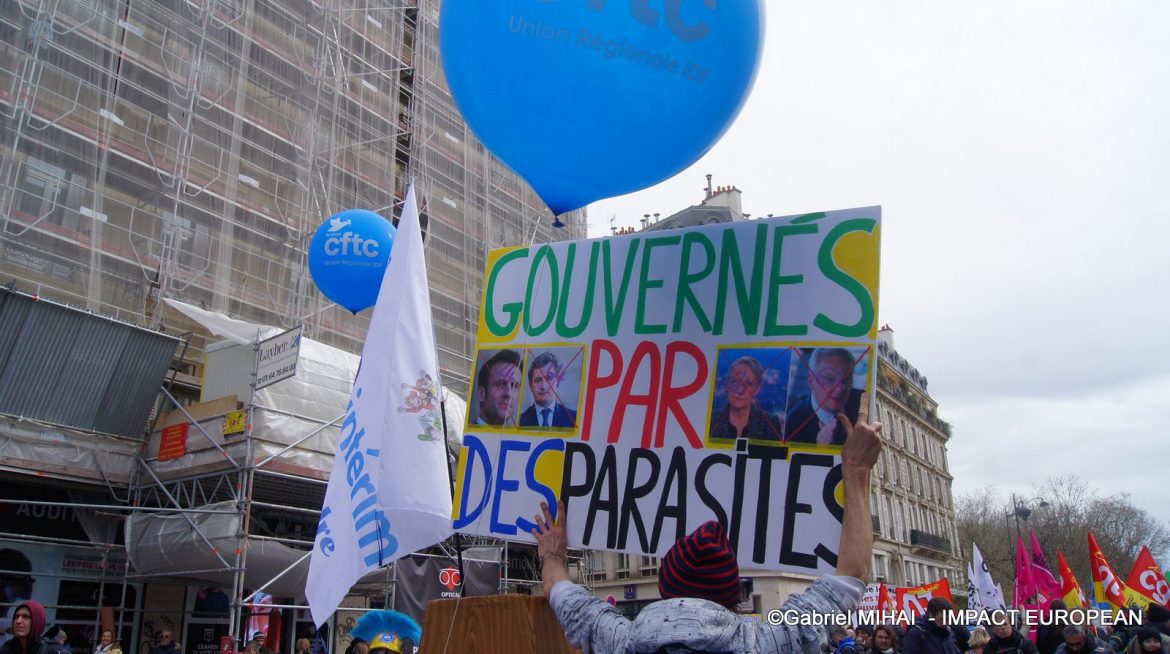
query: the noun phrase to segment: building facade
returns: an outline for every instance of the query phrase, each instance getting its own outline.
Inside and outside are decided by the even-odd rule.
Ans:
[[[967,589],[957,548],[958,543],[947,453],[951,427],[937,416],[937,404],[927,392],[927,379],[894,350],[893,331],[885,326],[879,332],[876,412],[884,426],[885,447],[873,476],[871,491],[875,545],[873,554],[874,578],[890,586],[914,586],[946,578],[956,596]],[[613,597],[619,610],[632,617],[645,605],[659,598],[657,587],[658,558],[615,553],[593,553],[591,580],[596,597]],[[641,223],[641,231],[657,231],[751,219],[742,212],[741,191],[733,186],[712,187],[709,174],[704,201],[663,218],[646,214]],[[740,610],[761,613],[779,607],[790,594],[804,590],[815,579],[810,576],[761,571],[744,572],[750,582],[750,597],[741,604]]]
[[[44,318],[74,342],[36,341],[76,356],[64,370],[98,369],[126,353],[113,336],[140,329],[182,339],[164,379],[180,405],[200,398],[206,356],[221,337],[167,302],[174,301],[255,324],[304,329],[305,337],[353,354],[364,344],[370,311],[354,315],[321,296],[308,273],[307,248],[314,231],[333,213],[363,207],[394,219],[412,178],[420,201],[440,372],[446,387],[461,397],[467,393],[486,253],[490,248],[586,236],[583,210],[560,217],[568,226],[554,230],[550,212],[531,189],[479,143],[461,118],[445,85],[439,50],[439,0],[374,3],[358,0],[13,0],[0,3],[0,284],[13,291],[0,298],[0,324],[26,329],[39,300],[81,309]],[[68,624],[74,651],[86,654],[98,626],[114,626],[128,654],[147,650],[165,627],[192,652],[228,633],[228,617],[207,618],[208,595],[232,609],[231,631],[239,636],[255,582],[210,591],[194,581],[229,573],[244,581],[277,543],[302,554],[310,548],[328,472],[326,449],[305,434],[329,426],[330,415],[296,435],[278,426],[271,442],[226,428],[236,403],[203,405],[194,415],[177,415],[174,405],[160,400],[151,415],[190,426],[187,454],[169,462],[161,455],[158,429],[144,437],[148,424],[116,434],[70,421],[60,425],[19,410],[0,415],[0,482],[7,489],[0,572],[26,585]],[[194,525],[213,515],[238,520],[216,540],[214,570],[181,575],[127,570],[124,522],[169,510]],[[86,404],[100,388],[116,394],[136,380],[128,376],[77,380],[27,374],[61,404]],[[282,652],[304,626],[286,605]],[[165,375],[155,375],[140,392],[157,395]],[[32,391],[2,406],[36,405]],[[344,647],[347,626],[339,617],[334,635]],[[0,368],[19,375],[13,360],[3,354]],[[123,409],[94,405],[91,418]],[[277,593],[286,603],[300,601],[295,590]],[[200,448],[216,462],[196,464]],[[299,418],[269,408],[278,421]],[[98,339],[79,348],[78,333]],[[114,319],[87,323],[86,313]],[[118,610],[112,618],[96,606]]]
[[[306,327],[308,337],[353,352],[360,350],[370,313],[354,315],[323,298],[314,288],[306,263],[307,242],[326,217],[346,208],[367,208],[393,218],[412,175],[420,191],[441,370],[458,392],[465,393],[485,254],[490,247],[585,236],[583,213],[567,216],[568,227],[553,232],[551,215],[532,190],[483,148],[462,121],[445,86],[438,47],[438,0],[372,4],[358,0],[15,0],[0,7],[0,280],[91,311],[179,334],[195,327],[159,302],[172,297],[255,323]],[[202,351],[196,342],[180,372],[199,379]]]

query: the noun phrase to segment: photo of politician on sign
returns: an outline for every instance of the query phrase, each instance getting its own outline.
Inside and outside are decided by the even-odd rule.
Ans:
[[[717,445],[746,440],[765,441],[779,443],[783,440],[785,407],[788,391],[792,357],[792,350],[788,347],[773,348],[721,348],[718,355],[709,432],[710,443]]]
[[[477,373],[469,410],[469,425],[505,428],[517,428],[517,409],[520,396],[522,375],[520,370],[521,356],[518,350],[510,349],[499,350],[479,350],[477,360]]]
[[[793,362],[794,371],[785,422],[785,441],[821,445],[844,445],[845,429],[837,418],[837,414],[844,413],[852,423],[857,420],[861,398],[869,372],[869,348],[822,347],[793,350],[797,355]]]
[[[525,381],[526,385],[525,402],[527,406],[520,415],[519,424],[522,428],[534,428],[542,430],[571,430],[576,428],[578,397],[580,393],[582,368],[581,364],[583,347],[553,347],[528,349],[525,364]]]

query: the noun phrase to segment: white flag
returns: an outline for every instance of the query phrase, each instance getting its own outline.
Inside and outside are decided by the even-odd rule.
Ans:
[[[435,544],[453,533],[451,523],[451,493],[439,400],[439,381],[423,247],[414,190],[411,184],[375,306],[347,410],[319,522],[305,591],[315,625],[323,625],[359,578],[421,548]]]
[[[972,542],[973,556],[971,565],[972,571],[971,584],[980,598],[981,607],[986,610],[1005,609],[1005,605],[1002,594],[993,580],[990,573],[976,544]]]
[[[983,599],[976,585],[976,579],[973,564],[969,563],[967,572],[968,578],[968,592],[967,609],[974,611],[982,611],[985,607],[983,603]]]

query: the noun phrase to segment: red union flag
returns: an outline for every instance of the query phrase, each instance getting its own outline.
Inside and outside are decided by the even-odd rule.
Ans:
[[[1065,601],[1068,608],[1089,608],[1089,604],[1071,568],[1065,558],[1062,551],[1058,548],[1058,566],[1061,579],[1061,597]]]
[[[1124,584],[1115,573],[1100,549],[1093,533],[1089,532],[1088,537],[1090,560],[1095,600],[1098,605],[1105,603],[1111,604],[1116,608],[1122,608],[1127,606]]]
[[[1159,604],[1166,605],[1170,602],[1170,587],[1163,573],[1147,547],[1143,546],[1126,583],[1128,587]]]
[[[928,602],[934,597],[942,597],[953,602],[948,580],[944,578],[932,583],[916,587],[898,588],[896,592],[897,609],[912,619],[925,613]]]

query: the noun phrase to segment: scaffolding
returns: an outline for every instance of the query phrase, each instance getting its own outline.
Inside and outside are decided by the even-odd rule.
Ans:
[[[307,337],[345,352],[359,352],[370,320],[329,303],[312,284],[307,265],[308,239],[324,218],[345,208],[366,207],[393,218],[412,178],[419,191],[440,373],[445,386],[459,396],[468,391],[484,264],[488,248],[586,236],[584,211],[561,217],[570,226],[554,231],[548,210],[530,188],[483,148],[459,116],[445,84],[438,47],[439,0],[16,0],[0,3],[0,282],[100,315],[182,337],[154,418],[191,424],[190,453],[173,461],[158,461],[156,430],[143,439],[65,429],[8,415],[0,430],[9,453],[69,450],[73,458],[58,466],[34,455],[5,458],[0,467],[4,480],[45,481],[68,488],[71,496],[47,499],[3,497],[6,503],[125,518],[138,528],[164,513],[186,527],[211,563],[170,572],[130,571],[124,547],[107,519],[104,533],[48,540],[13,532],[3,537],[87,548],[95,552],[99,593],[119,587],[118,622],[131,624],[132,654],[152,632],[142,590],[151,583],[226,579],[231,590],[231,630],[256,591],[292,583],[312,543],[336,435],[336,414],[295,415],[260,396],[214,406],[202,386],[206,356],[219,338],[171,301],[282,329],[303,325]],[[535,571],[514,546],[495,542],[504,566],[500,589],[531,588]],[[227,412],[248,411],[250,426],[271,418],[274,439],[255,432],[225,437],[222,424]],[[288,562],[275,571],[259,565],[260,551],[282,553],[263,560]],[[359,589],[372,597],[387,590],[383,578]],[[204,525],[213,518],[227,520],[227,529],[213,533]]]

